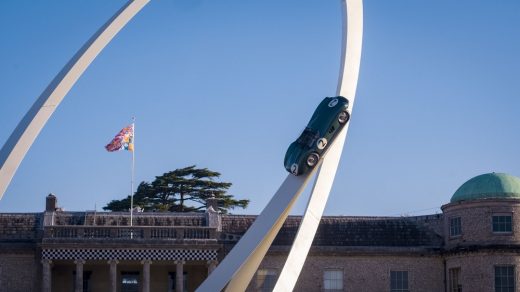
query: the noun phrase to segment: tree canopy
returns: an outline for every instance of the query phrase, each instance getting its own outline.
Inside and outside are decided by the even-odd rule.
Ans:
[[[173,170],[156,177],[151,183],[144,181],[140,183],[134,195],[134,207],[140,207],[148,211],[160,211],[193,212],[202,211],[206,209],[206,200],[210,198],[215,198],[218,203],[219,212],[226,213],[231,209],[238,208],[246,208],[249,203],[249,199],[237,200],[231,195],[227,194],[227,190],[233,185],[228,182],[222,182],[215,180],[220,177],[220,173],[203,168],[198,168],[194,165],[187,167]],[[130,195],[125,198],[120,200],[113,200],[102,209],[113,211],[127,211],[130,207]]]

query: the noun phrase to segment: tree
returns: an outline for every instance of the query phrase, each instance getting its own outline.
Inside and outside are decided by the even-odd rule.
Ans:
[[[218,203],[218,208],[220,212],[225,213],[237,207],[246,208],[250,202],[247,199],[237,200],[231,195],[227,194],[227,191],[232,184],[227,182],[220,182],[215,180],[220,177],[220,173],[203,168],[198,168],[194,165],[183,168],[174,170],[155,177],[151,183],[142,181],[134,194],[134,206],[138,206],[146,210],[170,211],[183,212],[192,212],[203,211],[206,207],[206,200],[210,198],[215,198]],[[120,211],[127,211],[130,207],[130,196],[121,200],[113,200],[104,207],[103,210]]]

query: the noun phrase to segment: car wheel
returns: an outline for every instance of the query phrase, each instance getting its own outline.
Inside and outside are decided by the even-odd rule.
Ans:
[[[313,167],[318,163],[319,159],[319,155],[316,153],[311,153],[307,158],[306,162],[309,167]]]
[[[291,167],[291,173],[296,176],[298,175],[298,164],[294,163]]]
[[[347,111],[343,111],[339,114],[338,119],[339,123],[342,124],[346,123],[350,118],[350,116],[348,112]]]

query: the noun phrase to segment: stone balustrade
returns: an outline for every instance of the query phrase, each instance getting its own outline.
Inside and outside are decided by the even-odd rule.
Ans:
[[[177,226],[173,227],[169,226],[136,226],[132,227],[126,226],[97,226],[65,225],[57,225],[53,226],[48,226],[44,227],[44,241],[56,239],[64,240],[85,240],[98,239],[129,240],[177,240],[181,241],[186,240],[217,240],[217,231],[215,227],[183,226]]]
[[[53,215],[53,225],[83,225],[106,226],[130,226],[130,212],[55,212]],[[205,213],[195,213],[151,212],[135,212],[133,215],[133,226],[207,226],[206,217]]]

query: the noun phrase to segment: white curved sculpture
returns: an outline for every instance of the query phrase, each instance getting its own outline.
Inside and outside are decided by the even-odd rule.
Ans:
[[[285,267],[275,289],[279,291],[288,291],[292,290],[300,272],[316,231],[334,179],[349,124],[347,123],[318,165],[309,173],[299,176],[288,175],[274,196],[242,238],[223,261],[196,291],[220,291],[225,288],[229,291],[244,291],[249,283],[275,237],[287,217],[290,210],[312,176],[320,168],[303,220],[297,235],[297,240],[292,249]],[[150,0],[134,0],[128,2],[104,25],[91,38],[74,56],[47,87],[18,125],[0,151],[0,200],[22,160],[43,127],[61,101],[90,64],[101,51],[124,26],[147,4]],[[342,59],[337,94],[347,97],[353,107],[358,76],[361,51],[362,27],[362,0],[342,0],[344,15],[347,15],[348,31],[345,38],[345,22],[343,22],[343,44]]]
[[[278,292],[289,291],[293,290],[313,241],[329,195],[340,159],[349,124],[347,124],[328,153],[326,158],[318,172],[303,218],[287,259],[273,291]],[[341,61],[340,72],[336,94],[347,97],[351,106],[351,112],[354,104],[359,72],[362,46],[363,22],[363,13],[362,0],[347,0],[347,2],[342,1],[343,27],[343,43]]]
[[[86,69],[102,50],[125,25],[151,0],[132,0],[128,2],[91,37],[56,76],[32,106],[10,136],[0,151],[0,199],[1,199],[23,159],[39,133],[62,100]]]
[[[347,123],[321,160],[322,164],[317,166],[308,174],[296,177],[289,174],[283,183],[259,216],[237,244],[197,290],[201,292],[222,291],[245,291],[276,235],[281,228],[293,205],[316,170],[320,167],[304,217],[287,261],[275,287],[275,291],[292,291],[301,270],[320,221],[334,178],[345,140],[349,124]],[[337,94],[348,98],[352,106],[352,111],[358,79],[362,40],[362,0],[342,0],[343,24],[342,56],[337,90]]]

